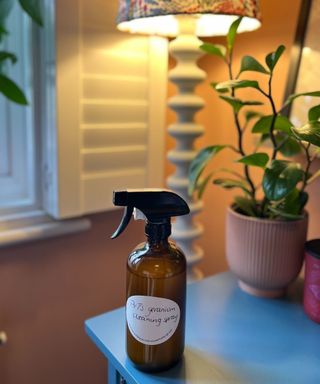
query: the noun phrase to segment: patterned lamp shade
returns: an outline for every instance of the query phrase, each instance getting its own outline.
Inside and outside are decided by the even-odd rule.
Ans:
[[[239,32],[250,31],[256,29],[260,26],[260,11],[259,0],[119,0],[118,29],[135,33],[157,34],[167,36],[176,36],[178,33],[178,23],[173,15],[194,15],[198,17],[197,34],[199,36],[226,35],[230,25],[238,16],[244,16],[238,31]]]

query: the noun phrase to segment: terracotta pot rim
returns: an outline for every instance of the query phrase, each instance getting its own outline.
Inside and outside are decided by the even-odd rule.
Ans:
[[[239,213],[234,210],[233,205],[227,207],[227,209],[230,214],[237,217],[247,221],[255,222],[267,225],[281,225],[285,223],[289,225],[292,224],[292,225],[301,222],[307,221],[309,215],[307,211],[304,211],[304,217],[301,219],[292,220],[288,220],[288,221],[284,220],[266,219],[257,217],[247,216],[243,214]]]

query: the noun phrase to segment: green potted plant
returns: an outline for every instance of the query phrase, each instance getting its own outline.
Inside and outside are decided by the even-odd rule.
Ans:
[[[309,198],[305,188],[320,175],[320,170],[312,174],[311,167],[320,144],[320,104],[309,109],[306,125],[296,128],[284,113],[285,109],[297,98],[303,96],[320,97],[320,91],[291,95],[280,107],[275,104],[272,85],[277,64],[285,49],[282,45],[267,55],[263,64],[251,56],[243,56],[238,72],[234,72],[233,53],[236,35],[241,19],[237,19],[229,29],[226,46],[204,43],[201,48],[205,52],[219,57],[225,62],[229,75],[229,80],[211,84],[214,90],[218,92],[220,99],[230,105],[234,116],[237,145],[211,145],[201,150],[192,162],[189,173],[190,193],[196,193],[200,198],[211,179],[214,184],[226,189],[238,189],[242,195],[236,196],[227,214],[226,243],[226,253],[228,264],[239,280],[240,287],[247,292],[260,296],[275,297],[283,294],[288,284],[296,278],[301,268],[303,260],[303,249],[307,234],[308,216],[304,208]],[[204,171],[209,161],[222,151],[232,151],[235,155],[235,161],[243,165],[241,174],[232,169],[226,168],[220,170],[222,176],[217,177],[218,170],[204,177]],[[239,95],[244,88],[251,88],[261,96],[259,100],[243,100]],[[255,138],[256,145],[251,152],[247,152],[244,143],[244,137],[250,129]],[[265,82],[245,78],[247,72],[263,74]],[[252,177],[252,167],[261,168],[261,180],[257,180]],[[263,104],[269,106],[269,114],[262,114],[257,108]]]

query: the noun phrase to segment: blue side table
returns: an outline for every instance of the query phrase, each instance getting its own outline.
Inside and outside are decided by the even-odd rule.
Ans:
[[[85,321],[86,332],[109,361],[109,384],[123,383],[132,384],[180,384],[184,383],[201,384],[314,384],[320,384],[320,326],[308,319],[304,313],[301,303],[301,282],[295,285],[286,299],[277,300],[261,299],[250,296],[239,289],[236,280],[230,272],[210,277],[188,286],[187,307],[186,346],[183,360],[176,366],[168,371],[157,374],[146,374],[135,369],[127,358],[125,350],[125,315],[124,307]]]

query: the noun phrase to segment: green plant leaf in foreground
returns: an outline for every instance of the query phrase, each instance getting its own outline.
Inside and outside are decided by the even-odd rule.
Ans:
[[[266,63],[271,72],[272,72],[278,61],[285,50],[285,46],[281,45],[280,45],[275,52],[272,52],[266,56]]]
[[[217,84],[215,88],[216,88],[217,91],[233,89],[246,88],[251,88],[260,89],[258,81],[252,80],[231,80],[223,82]]]
[[[299,138],[300,140],[305,141],[314,145],[318,147],[320,147],[320,121],[311,121],[302,127],[298,128],[293,127],[292,130],[294,132],[295,136]]]
[[[260,105],[264,104],[262,102],[258,101],[244,101],[234,97],[221,95],[219,97],[229,103],[232,107],[236,113],[238,113],[242,107],[247,106]]]
[[[200,46],[200,48],[201,50],[209,54],[217,56],[225,60],[227,50],[225,46],[218,44],[205,43]]]
[[[6,29],[5,29],[3,25],[0,24],[0,43],[2,42],[4,35],[5,37],[8,33]]]
[[[10,60],[14,65],[17,61],[17,59],[16,55],[10,52],[4,51],[0,51],[0,64],[5,61],[8,60]]]
[[[290,213],[294,215],[298,215],[302,213],[303,209],[307,203],[308,199],[308,195],[305,191],[300,192],[296,187],[284,200],[283,205],[283,211],[287,213]]]
[[[240,180],[232,179],[224,179],[221,178],[213,180],[213,184],[218,185],[225,189],[231,189],[238,188],[243,190],[246,194],[250,195],[250,191],[248,187],[247,183]]]
[[[308,115],[309,121],[316,121],[320,119],[320,105],[317,105],[313,107],[309,110]]]
[[[255,118],[261,117],[261,113],[260,113],[256,111],[246,111],[245,115],[245,119],[247,123],[254,119],[257,119]]]
[[[286,197],[285,199],[275,206],[268,207],[270,210],[281,218],[285,218],[291,220],[303,219],[303,210],[308,200],[308,194],[304,191],[299,191],[296,187]]]
[[[241,66],[239,74],[246,71],[252,71],[259,72],[265,74],[269,74],[269,73],[254,57],[250,56],[245,56],[242,58],[241,65]]]
[[[220,84],[217,82],[211,82],[210,85],[214,90],[221,94],[228,93],[229,93],[229,89],[218,89],[216,88],[217,84]]]
[[[41,0],[18,0],[20,4],[23,9],[32,19],[34,21],[40,26],[43,26],[43,23],[41,13]]]
[[[304,176],[304,172],[301,168],[300,164],[281,160],[273,160],[270,167],[266,169],[264,175],[262,184],[265,195],[268,200],[273,201],[277,201],[282,199],[288,195],[296,186],[298,182],[302,181]]]
[[[279,132],[275,137],[277,145],[279,146],[279,150],[281,154],[287,157],[292,157],[297,155],[302,152],[301,151],[301,146],[298,140],[293,136],[289,136],[283,132]]]
[[[258,133],[267,134],[270,132],[270,128],[273,120],[273,115],[267,115],[269,116],[264,116],[259,119],[254,125],[252,129],[252,133]],[[276,118],[275,122],[274,127],[275,130],[284,132],[290,135],[292,134],[291,130],[292,124],[288,118],[284,116],[278,115]]]
[[[234,21],[231,25],[228,32],[227,37],[227,44],[228,50],[230,55],[232,55],[233,50],[236,36],[238,28],[241,22],[242,18],[243,17],[240,17]]]
[[[236,210],[246,215],[254,217],[258,216],[255,203],[252,199],[242,196],[236,196],[234,199],[236,207]]]
[[[199,199],[201,199],[206,188],[211,178],[212,178],[213,172],[212,172],[206,176],[203,180],[198,181],[196,189],[198,196]]]
[[[4,75],[0,73],[0,92],[4,94],[7,98],[16,103],[22,105],[27,105],[28,103],[26,98],[23,92],[14,82]]]
[[[210,146],[203,149],[196,156],[191,163],[189,170],[189,194],[192,194],[196,189],[198,180],[209,161],[217,154],[227,146],[224,145],[213,145],[215,146]]]
[[[237,162],[242,163],[249,166],[254,166],[259,167],[264,169],[266,166],[269,160],[269,157],[267,153],[261,153],[256,153],[240,158],[242,159],[237,160]]]

